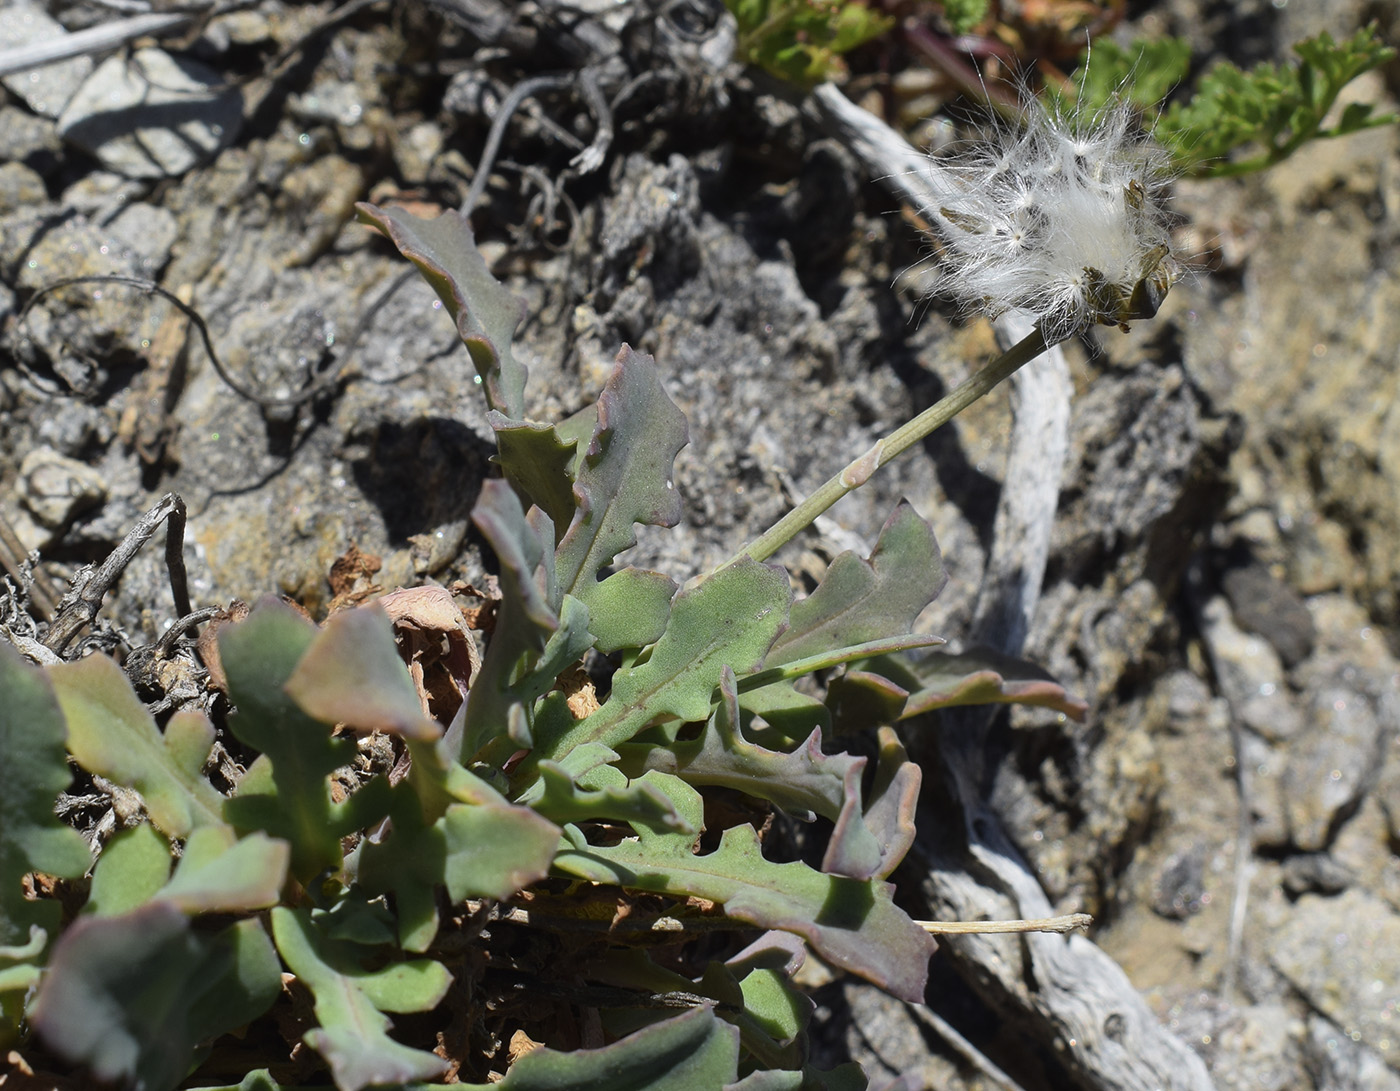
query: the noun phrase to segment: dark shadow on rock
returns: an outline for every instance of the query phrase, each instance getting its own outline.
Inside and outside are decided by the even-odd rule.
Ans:
[[[990,551],[994,520],[1001,493],[1001,482],[978,469],[968,458],[958,436],[957,425],[953,423],[932,433],[922,441],[922,448],[933,467],[940,485],[948,499],[964,516],[975,530],[982,548]],[[896,373],[909,389],[913,403],[911,418],[933,405],[948,392],[937,376],[910,359],[905,367],[896,366]]]
[[[380,509],[390,541],[396,544],[446,523],[467,517],[488,469],[492,449],[464,424],[448,418],[428,417],[405,423],[382,421],[360,441],[369,451],[350,463],[355,480],[362,493]]]

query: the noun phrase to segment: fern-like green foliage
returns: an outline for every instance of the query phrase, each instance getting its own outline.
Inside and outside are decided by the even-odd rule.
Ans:
[[[1191,96],[1162,110],[1160,104],[1185,78],[1190,68],[1190,48],[1184,39],[1139,40],[1125,48],[1107,38],[1096,42],[1081,58],[1082,66],[1066,87],[1047,89],[1046,98],[1062,103],[1072,99],[1077,108],[1093,112],[1124,96],[1148,116],[1153,135],[1169,150],[1179,171],[1199,177],[1226,177],[1266,169],[1288,157],[1310,141],[1340,136],[1398,121],[1396,114],[1378,114],[1370,103],[1349,103],[1330,126],[1326,121],[1345,85],[1394,58],[1396,50],[1382,43],[1370,26],[1338,42],[1325,32],[1294,45],[1298,63],[1260,63],[1247,71],[1227,62],[1218,63],[1202,77]]]
[[[1230,64],[1217,65],[1203,78],[1190,102],[1173,105],[1154,127],[1154,134],[1170,149],[1179,162],[1198,175],[1220,177],[1262,170],[1279,162],[1311,140],[1338,136],[1396,122],[1396,115],[1375,114],[1372,104],[1350,103],[1331,126],[1324,124],[1342,89],[1354,79],[1395,57],[1395,50],[1381,43],[1369,26],[1338,43],[1326,32],[1294,45],[1299,64],[1262,63],[1246,72]]]
[[[940,0],[944,16],[953,32],[959,34],[965,34],[980,24],[986,19],[990,9],[990,0]]]
[[[1100,38],[1080,55],[1078,68],[1065,84],[1046,84],[1041,97],[1062,110],[1072,109],[1092,116],[1125,97],[1144,114],[1154,114],[1163,100],[1185,81],[1190,69],[1191,51],[1189,42],[1185,38],[1166,37],[1150,39],[1140,38],[1125,46],[1110,38]]]
[[[890,29],[894,20],[871,10],[856,0],[725,0],[739,25],[738,51],[740,58],[800,87],[809,87],[826,79],[839,78],[845,71],[840,55],[854,49]],[[976,8],[980,0],[959,0],[956,9]]]

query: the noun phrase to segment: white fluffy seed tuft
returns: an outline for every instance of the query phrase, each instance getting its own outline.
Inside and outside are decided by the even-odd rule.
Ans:
[[[1122,103],[1087,118],[1048,110],[1031,100],[1025,128],[1017,132],[999,124],[953,154],[933,159],[929,172],[939,198],[926,212],[945,243],[939,289],[961,303],[965,311],[996,315],[1014,308],[1033,313],[1050,344],[1070,337],[1095,324],[1127,326],[1128,320],[1150,318],[1182,270],[1171,254],[1165,207],[1169,160],[1165,152],[1137,129],[1131,107]]]

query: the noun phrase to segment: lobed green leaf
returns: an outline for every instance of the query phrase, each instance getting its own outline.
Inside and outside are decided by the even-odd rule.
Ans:
[[[651,770],[679,777],[690,785],[723,787],[767,800],[798,819],[810,820],[819,814],[835,823],[843,814],[854,812],[858,829],[861,806],[861,778],[867,759],[846,754],[824,755],[820,729],[813,731],[806,741],[790,752],[765,749],[746,740],[739,727],[739,711],[733,675],[727,669],[720,682],[720,700],[700,737],[665,747],[634,744],[620,746],[621,770],[635,778]],[[865,851],[879,860],[879,846],[869,836]]]
[[[524,303],[495,280],[476,246],[469,222],[451,210],[432,220],[417,217],[399,208],[380,209],[369,203],[357,203],[358,220],[381,230],[408,260],[418,267],[447,309],[481,379],[489,407],[516,419],[523,416],[527,368],[515,360],[512,351],[513,336],[524,314]]]
[[[514,684],[537,665],[551,639],[560,630],[561,621],[552,604],[555,594],[552,548],[553,532],[546,517],[532,524],[514,491],[503,481],[484,482],[471,518],[497,556],[502,598],[493,632],[479,671],[469,692],[460,723],[450,727],[445,743],[449,753],[465,764],[486,744],[507,733],[511,707],[522,703],[523,697]],[[570,644],[582,643],[575,635],[578,620],[572,617],[567,639]]]
[[[314,1012],[320,1025],[303,1036],[306,1043],[322,1055],[330,1066],[339,1091],[356,1091],[372,1084],[398,1083],[435,1078],[444,1072],[448,1063],[435,1055],[402,1045],[388,1036],[391,1024],[371,1000],[362,985],[328,960],[323,941],[307,911],[280,906],[272,909],[272,928],[276,947],[289,968],[315,996]]]
[[[743,558],[675,597],[669,625],[645,662],[615,674],[607,703],[586,719],[566,726],[563,732],[547,738],[542,731],[531,761],[558,760],[576,747],[596,741],[614,749],[650,724],[666,720],[701,721],[708,718],[712,697],[725,666],[743,675],[756,669],[785,622],[792,592],[784,571]]]
[[[788,628],[776,639],[764,666],[778,666],[844,648],[912,633],[919,614],[937,597],[948,579],[932,528],[906,503],[901,503],[889,517],[867,561],[848,550],[831,563],[819,585],[811,594],[793,604]]]
[[[1338,125],[1325,127],[1326,117],[1345,86],[1360,75],[1387,63],[1396,52],[1382,43],[1370,26],[1339,42],[1325,32],[1294,45],[1299,61],[1297,65],[1261,63],[1246,72],[1224,61],[1204,75],[1189,103],[1175,103],[1157,120],[1152,133],[1170,149],[1181,167],[1199,175],[1217,177],[1240,174],[1273,166],[1313,139],[1333,137],[1398,121],[1397,115],[1374,115],[1369,105],[1354,104],[1345,110]]]
[[[590,608],[590,627],[602,652],[644,646],[658,639],[666,618],[657,607],[675,591],[673,582],[654,573],[623,578],[624,592],[602,590],[623,572],[600,585],[597,574],[636,541],[635,524],[671,527],[679,521],[683,505],[672,480],[674,455],[689,441],[685,417],[663,390],[653,359],[624,346],[600,398],[594,431],[573,485],[575,504],[573,519],[555,551],[559,591],[572,594]]]
[[[667,796],[645,781],[631,779],[620,770],[609,765],[594,767],[577,779],[560,763],[546,761],[539,764],[540,779],[523,799],[538,813],[557,823],[565,823],[607,819],[645,824],[649,827],[695,834],[700,831],[688,827]]]
[[[566,1053],[544,1048],[533,1050],[517,1060],[500,1082],[486,1085],[457,1085],[465,1091],[692,1091],[722,1087],[737,1078],[738,1033],[702,1006],[634,1032],[616,1043],[596,1050],[580,1050]]]
[[[240,830],[260,829],[291,844],[291,874],[304,881],[324,870],[339,868],[342,857],[340,837],[349,832],[348,811],[332,804],[328,774],[351,760],[355,749],[349,740],[332,738],[329,726],[307,715],[284,687],[318,634],[314,625],[289,607],[270,598],[259,604],[246,620],[219,631],[220,656],[228,682],[228,693],[237,710],[228,723],[233,735],[262,754],[239,783],[237,794],[224,805],[229,820]]]
[[[163,735],[119,666],[107,656],[93,655],[78,661],[51,666],[47,669],[68,725],[70,751],[84,768],[140,793],[153,823],[170,837],[184,837],[196,826],[224,824],[223,798],[200,772],[214,741],[214,728],[202,714],[190,713],[172,718]]]
[[[892,887],[885,883],[822,874],[799,862],[775,864],[763,858],[755,829],[745,824],[725,830],[715,852],[694,855],[692,836],[656,832],[640,824],[632,826],[638,837],[611,846],[589,845],[575,826],[565,829],[569,844],[555,859],[555,871],[587,879],[678,896],[698,896],[723,905],[727,915],[762,927],[792,932],[804,938],[825,960],[864,977],[902,999],[921,1003],[934,941],[892,903]],[[697,825],[702,821],[703,804],[697,791],[676,778],[651,771],[645,775],[671,798],[682,817]]]
[[[932,653],[917,666],[916,673],[925,685],[906,700],[903,718],[909,718],[939,708],[992,703],[1018,703],[1054,709],[1082,723],[1087,711],[1087,703],[1071,695],[1042,668],[1031,662],[983,648],[974,648],[960,654]]]
[[[24,875],[35,870],[69,878],[79,878],[91,864],[91,853],[82,838],[54,815],[55,796],[71,783],[64,742],[68,731],[51,683],[42,670],[27,664],[13,648],[0,643],[0,760],[5,770],[5,787],[0,793],[0,948],[28,941],[33,925],[51,932],[58,926],[59,910],[57,903],[26,900],[21,886]]]
[[[210,937],[193,931],[187,916],[169,902],[155,901],[121,916],[80,918],[59,939],[32,1010],[32,1022],[48,1048],[72,1062],[86,1065],[99,1080],[127,1082],[148,1091],[160,1091],[177,1086],[193,1065],[199,1044],[253,1020],[269,1008],[280,991],[280,963],[258,920],[243,920]]]

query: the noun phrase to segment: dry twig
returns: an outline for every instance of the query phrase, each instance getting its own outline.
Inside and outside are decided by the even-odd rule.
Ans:
[[[57,614],[42,644],[60,656],[77,633],[95,618],[107,593],[136,554],[153,535],[161,522],[167,522],[166,562],[177,613],[181,618],[192,613],[182,549],[185,524],[185,503],[178,495],[166,494],[152,509],[145,513],[101,565],[83,567],[73,579],[69,591],[58,604]]]

